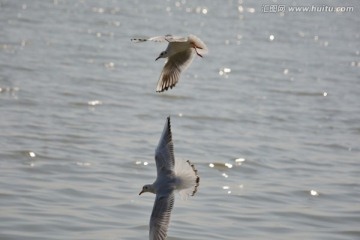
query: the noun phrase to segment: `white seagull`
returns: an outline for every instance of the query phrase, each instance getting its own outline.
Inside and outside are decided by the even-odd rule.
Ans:
[[[150,219],[149,240],[162,240],[166,239],[168,226],[169,226],[171,210],[172,210],[174,202],[174,190],[178,190],[180,194],[183,197],[193,196],[196,192],[199,185],[199,177],[193,163],[192,165],[188,159],[183,165],[175,164],[174,153],[170,121],[170,117],[168,117],[161,137],[155,152],[155,156],[157,171],[157,178],[153,184],[144,185],[139,195],[145,192],[150,192],[156,194],[156,197]]]
[[[162,42],[167,41],[168,45],[166,50],[160,53],[160,55],[154,60],[158,60],[160,58],[167,58],[166,64],[164,66],[157,84],[156,92],[162,92],[172,88],[176,85],[179,80],[180,75],[182,71],[186,69],[192,61],[194,57],[195,53],[200,57],[201,57],[208,52],[206,45],[197,37],[193,35],[189,35],[188,37],[181,37],[169,35],[159,36],[148,38],[135,38],[130,41],[136,42],[153,41],[158,42]]]

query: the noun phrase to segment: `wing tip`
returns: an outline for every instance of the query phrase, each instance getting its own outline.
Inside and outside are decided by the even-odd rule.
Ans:
[[[170,114],[167,118],[167,127],[170,134],[171,134],[171,123]]]
[[[132,38],[130,39],[131,41],[132,42],[136,43],[148,41],[148,39],[146,38]]]
[[[160,82],[159,83],[156,89],[156,92],[160,93],[168,90],[173,88],[174,86],[175,88],[176,82],[174,83],[169,83],[171,84],[162,81]]]

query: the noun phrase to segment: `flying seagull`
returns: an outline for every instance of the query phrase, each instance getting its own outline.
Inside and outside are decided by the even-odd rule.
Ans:
[[[161,52],[159,56],[154,60],[158,60],[160,58],[168,58],[164,66],[157,84],[156,92],[162,92],[172,88],[178,83],[181,72],[185,70],[190,64],[194,58],[195,54],[201,57],[208,52],[208,50],[204,42],[197,37],[193,35],[189,35],[188,37],[181,37],[169,35],[159,36],[148,38],[134,38],[130,41],[137,42],[153,41],[156,42],[168,42],[168,45],[165,51]]]
[[[152,240],[162,240],[166,239],[168,227],[169,225],[171,212],[174,202],[174,190],[178,190],[181,196],[184,197],[193,196],[196,192],[199,185],[199,177],[193,164],[188,160],[182,164],[175,164],[174,153],[170,121],[170,117],[168,117],[159,142],[155,152],[155,157],[157,172],[157,178],[153,184],[144,185],[139,195],[145,192],[150,192],[156,194],[156,196],[150,220],[149,239]]]

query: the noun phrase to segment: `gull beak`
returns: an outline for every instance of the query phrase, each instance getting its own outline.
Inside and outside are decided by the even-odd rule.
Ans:
[[[143,190],[138,194],[141,195],[144,191]]]

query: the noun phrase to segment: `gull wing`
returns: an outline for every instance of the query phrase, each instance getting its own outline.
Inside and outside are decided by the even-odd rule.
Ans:
[[[171,130],[170,117],[168,117],[165,125],[160,139],[157,147],[155,151],[155,158],[157,169],[157,171],[158,175],[161,170],[173,170],[174,168],[175,163],[174,154],[174,150]]]
[[[194,50],[193,48],[189,48],[185,50],[177,53],[169,57],[163,69],[157,84],[156,92],[162,92],[169,89],[173,88],[177,83],[179,80],[181,72],[187,68],[192,61],[193,60]]]
[[[186,42],[188,41],[188,37],[174,36],[170,35],[166,35],[165,38],[166,41],[171,42]]]
[[[149,239],[152,240],[165,240],[167,235],[167,232],[170,220],[171,211],[173,207],[174,203],[174,195],[173,191],[163,195],[157,194],[156,197],[154,204],[153,209],[150,220]]]
[[[188,37],[183,37],[170,35],[167,35],[163,36],[158,36],[147,38],[134,38],[130,41],[137,42],[153,41],[156,42],[166,42],[164,41],[171,42],[186,42],[188,39]]]

